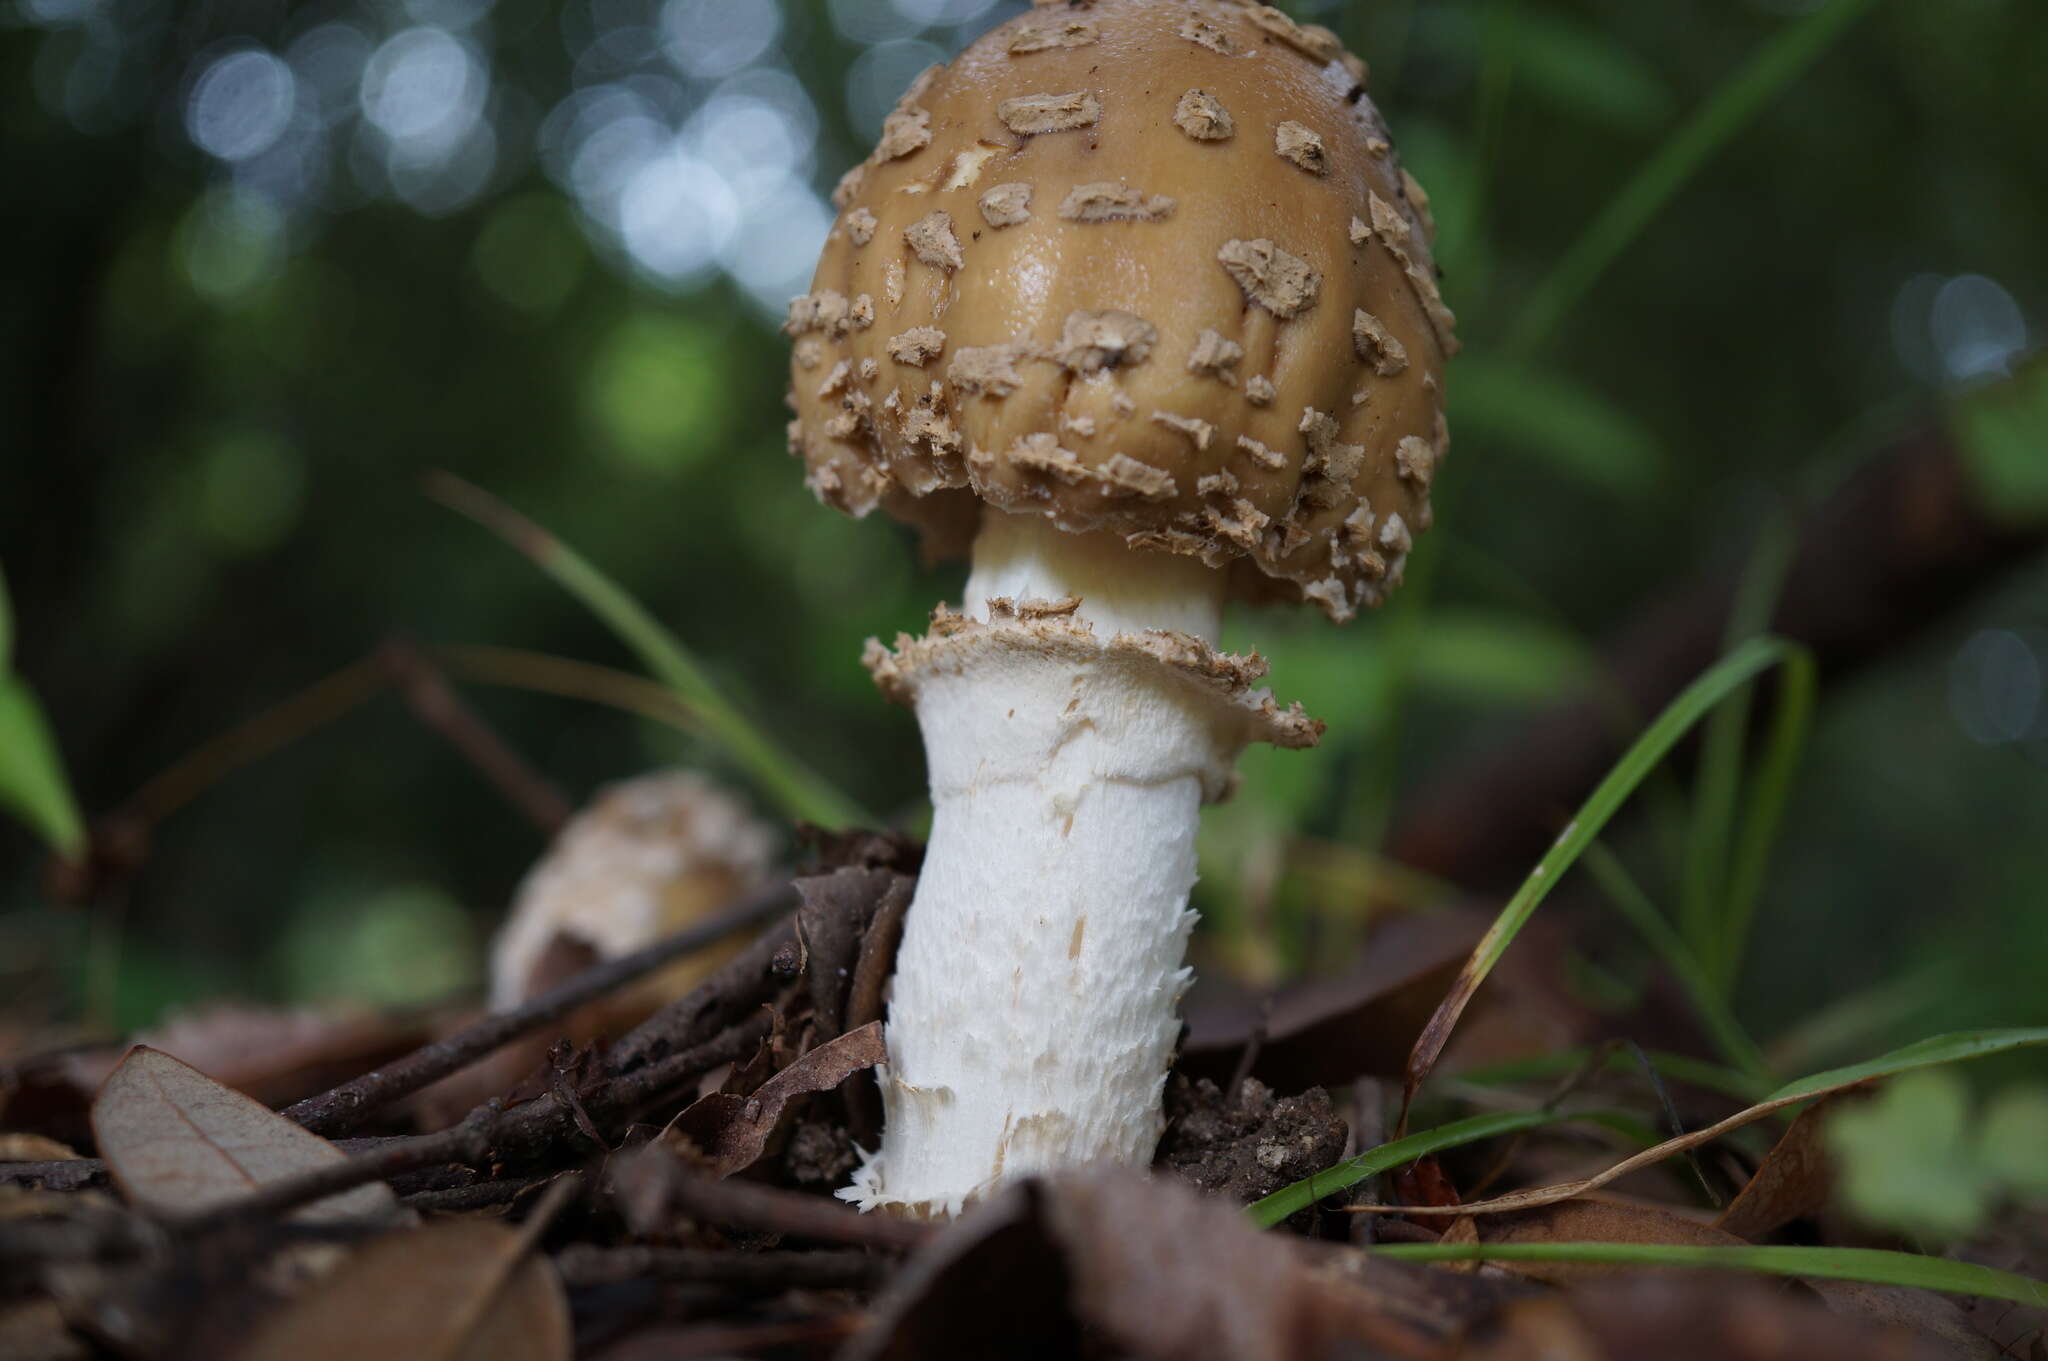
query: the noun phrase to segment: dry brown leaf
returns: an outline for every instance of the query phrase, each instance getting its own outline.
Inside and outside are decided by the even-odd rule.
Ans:
[[[91,1354],[87,1347],[68,1327],[57,1304],[47,1299],[29,1299],[0,1304],[0,1356],[13,1361],[85,1361]]]
[[[1198,985],[1185,1010],[1189,1033],[1176,1067],[1183,1074],[1228,1084],[1254,1034],[1261,1036],[1252,1074],[1281,1092],[1346,1084],[1363,1075],[1398,1076],[1418,1033],[1469,953],[1482,928],[1459,913],[1404,917],[1376,935],[1361,969],[1343,977],[1298,984],[1274,995],[1268,1016],[1255,998],[1224,999]]]
[[[1929,1291],[1856,1282],[1810,1279],[1805,1282],[1837,1314],[1896,1329],[1912,1332],[1943,1348],[1945,1354],[1959,1361],[1999,1361],[2008,1354],[1971,1324],[1962,1307],[1952,1299]]]
[[[144,1045],[133,1048],[105,1081],[91,1109],[95,1140],[116,1182],[130,1201],[157,1214],[188,1215],[244,1196],[265,1183],[346,1160],[339,1148],[245,1096],[218,1084],[184,1062]],[[398,1212],[391,1188],[375,1182],[319,1201],[299,1211],[295,1217],[316,1220],[380,1217]]]
[[[0,1133],[0,1162],[36,1162],[77,1160],[82,1156],[67,1145],[45,1136],[31,1133]]]
[[[217,1002],[173,1015],[157,1025],[132,1037],[132,1043],[171,1054],[219,1082],[266,1105],[280,1107],[321,1092],[407,1052],[430,1038],[427,1024],[420,1018],[399,1018],[359,1010],[283,1009]],[[128,1051],[123,1047],[77,1053],[66,1060],[66,1073],[88,1091],[96,1090]]]
[[[1489,1244],[1584,1242],[1702,1246],[1740,1246],[1744,1241],[1701,1221],[1661,1206],[1596,1196],[1486,1220],[1477,1237]],[[1638,1268],[1600,1264],[1544,1262],[1508,1262],[1493,1264],[1532,1278],[1558,1284],[1643,1270]]]
[[[1496,1326],[1455,1353],[1457,1361],[1764,1361],[1942,1361],[1952,1353],[1904,1330],[1880,1328],[1836,1315],[1780,1287],[1754,1282],[1697,1276],[1637,1275],[1576,1286],[1568,1295],[1546,1295],[1509,1304]]]
[[[568,1361],[574,1351],[567,1299],[559,1277],[547,1260],[528,1256],[532,1235],[486,1219],[453,1219],[386,1236],[365,1247],[323,1284],[265,1319],[237,1355],[239,1361],[485,1361]]]
[[[885,1061],[880,1022],[872,1022],[813,1049],[770,1078],[747,1097],[724,1091],[701,1098],[676,1119],[674,1131],[692,1140],[709,1159],[711,1171],[726,1177],[758,1161],[792,1097],[834,1089],[851,1074]]]
[[[1335,1267],[1319,1269],[1310,1247],[1258,1233],[1235,1207],[1127,1168],[1102,1167],[1014,1185],[949,1228],[915,1257],[875,1307],[873,1324],[842,1352],[843,1361],[918,1361],[965,1356],[1062,1356],[1088,1354],[1085,1337],[1105,1352],[1139,1361],[1273,1361],[1351,1354],[1393,1358],[1441,1357],[1442,1337],[1378,1308],[1378,1298]]]
[[[1755,1243],[1794,1220],[1810,1217],[1826,1207],[1834,1182],[1822,1124],[1848,1098],[1846,1094],[1816,1103],[1797,1117],[1717,1221],[1718,1227]]]

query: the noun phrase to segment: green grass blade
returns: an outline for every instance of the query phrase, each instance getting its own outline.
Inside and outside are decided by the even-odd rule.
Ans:
[[[1404,1095],[1409,1101],[1435,1062],[1463,1009],[1546,896],[1643,780],[1708,711],[1766,669],[1785,660],[1794,645],[1777,638],[1756,638],[1742,645],[1702,675],[1677,696],[1619,760],[1496,918],[1445,1000],[1417,1040],[1409,1061]]]
[[[1742,779],[1743,758],[1751,707],[1751,687],[1742,688],[1708,718],[1704,726],[1680,896],[1679,927],[1697,959],[1710,963],[1717,959],[1730,867],[1729,847],[1734,836]],[[1722,641],[1724,651],[1767,631],[1796,541],[1788,519],[1778,515],[1761,534],[1744,569],[1731,606]]]
[[[13,812],[66,860],[78,860],[87,846],[84,825],[68,782],[58,747],[39,702],[20,677],[0,676],[0,806]]]
[[[1746,1105],[1759,1101],[1768,1091],[1770,1085],[1738,1070],[1665,1051],[1644,1051],[1661,1077],[1719,1093]],[[1478,1087],[1494,1087],[1556,1078],[1581,1069],[1595,1051],[1581,1047],[1529,1058],[1487,1064],[1451,1074],[1449,1080]],[[1634,1073],[1640,1070],[1629,1052],[1616,1050],[1603,1062],[1603,1070]]]
[[[1810,652],[1797,647],[1785,658],[1770,731],[1743,801],[1745,812],[1735,843],[1715,951],[1708,963],[1721,996],[1731,995],[1744,960],[1768,864],[1810,735],[1818,690],[1817,666]]]
[[[1380,1255],[1413,1262],[1487,1261],[1560,1262],[1662,1268],[1690,1268],[1840,1280],[1909,1287],[2010,1301],[2034,1307],[2048,1307],[2048,1283],[1979,1265],[1910,1253],[1873,1249],[1792,1246],[1704,1246],[1584,1242],[1491,1244],[1479,1243],[1378,1244],[1365,1250]]]
[[[1272,1193],[1247,1207],[1247,1212],[1258,1227],[1270,1227],[1323,1198],[1381,1172],[1397,1168],[1438,1151],[1580,1117],[1543,1110],[1495,1113],[1472,1117],[1410,1135],[1376,1147]]]
[[[1597,842],[1587,848],[1585,866],[1617,911],[1625,918],[1664,963],[1686,993],[1700,1021],[1724,1059],[1747,1075],[1767,1080],[1770,1075],[1761,1051],[1734,1016],[1723,995],[1681,936],[1648,897],[1620,860],[1603,844]]]
[[[1524,357],[1542,343],[1607,269],[1707,161],[1873,5],[1873,0],[1832,0],[1821,9],[1790,24],[1768,41],[1656,150],[1577,239],[1534,292],[1511,335],[1509,353]]]
[[[1846,1086],[1869,1078],[1890,1076],[1920,1068],[1983,1057],[2025,1047],[2048,1045],[2048,1026],[1960,1032],[1931,1037],[1872,1060],[1821,1072],[1789,1083],[1766,1098],[1767,1105]]]
[[[504,538],[588,608],[634,652],[653,675],[695,711],[707,736],[726,750],[789,815],[833,830],[873,823],[855,803],[768,736],[723,694],[687,648],[631,595],[563,541],[478,488],[444,473],[429,479],[429,494]]]

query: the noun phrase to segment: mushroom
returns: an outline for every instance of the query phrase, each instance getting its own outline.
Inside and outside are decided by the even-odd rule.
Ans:
[[[522,881],[492,951],[491,1003],[494,1010],[510,1009],[561,979],[549,976],[580,955],[607,960],[640,949],[723,906],[765,880],[773,864],[774,834],[731,795],[695,772],[666,769],[610,785],[560,831],[550,849]],[[734,943],[677,961],[633,987],[614,1010],[628,1021],[682,995],[742,945]]]
[[[1339,623],[1397,586],[1445,444],[1440,374],[1455,345],[1430,260],[1429,225],[1363,86],[1365,68],[1324,30],[1233,0],[1096,0],[1060,8],[1087,42],[1042,43],[1043,11],[1004,24],[913,84],[894,121],[932,131],[929,142],[876,155],[846,180],[839,207],[869,231],[834,230],[788,329],[816,352],[796,373],[791,441],[820,500],[859,517],[879,509],[918,528],[933,555],[972,554],[963,610],[937,609],[925,636],[869,645],[865,662],[887,696],[915,708],[925,742],[934,814],[929,847],[902,941],[886,1025],[885,1134],[842,1197],[919,1216],[951,1215],[1014,1175],[1093,1160],[1148,1161],[1162,1129],[1161,1092],[1178,1031],[1199,807],[1228,795],[1244,744],[1313,745],[1323,725],[1258,688],[1264,661],[1216,650],[1226,598],[1309,600]],[[872,328],[836,327],[821,299],[880,298]],[[820,388],[814,362],[838,358],[865,377]],[[957,249],[933,249],[940,219]]]

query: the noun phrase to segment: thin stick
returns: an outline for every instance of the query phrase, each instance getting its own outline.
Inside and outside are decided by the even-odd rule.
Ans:
[[[373,654],[415,717],[450,743],[479,770],[500,794],[546,835],[555,835],[574,813],[574,806],[553,783],[531,767],[512,747],[465,704],[443,674],[420,649],[401,637],[386,640]]]
[[[695,1218],[724,1225],[895,1252],[908,1252],[920,1247],[936,1231],[933,1224],[862,1213],[831,1199],[738,1180],[713,1178],[680,1171],[662,1184],[669,1207]]]
[[[758,1252],[642,1246],[603,1248],[580,1243],[562,1250],[554,1260],[565,1282],[572,1287],[651,1279],[777,1290],[792,1288],[826,1289],[875,1287],[886,1277],[888,1262],[866,1252],[851,1250],[769,1251]]]
[[[425,1046],[397,1061],[285,1109],[284,1115],[314,1132],[331,1136],[354,1128],[369,1114],[479,1060],[513,1040],[555,1022],[581,1006],[731,932],[761,923],[790,907],[789,881],[782,880],[715,916],[703,920],[638,951],[587,970],[514,1009],[485,1018],[450,1037]]]
[[[232,1228],[406,1172],[455,1163],[475,1167],[501,1161],[530,1161],[580,1134],[570,1111],[551,1094],[506,1111],[496,1099],[474,1108],[460,1124],[439,1132],[384,1141],[366,1154],[264,1184],[254,1193],[172,1221],[175,1228],[190,1235]],[[754,1049],[766,1029],[765,1015],[711,1041],[611,1082],[590,1104],[607,1117],[633,1112],[707,1072]]]
[[[142,785],[121,806],[118,813],[153,826],[235,770],[252,763],[337,720],[381,692],[389,682],[374,657],[365,657],[327,676],[306,689],[204,743]]]

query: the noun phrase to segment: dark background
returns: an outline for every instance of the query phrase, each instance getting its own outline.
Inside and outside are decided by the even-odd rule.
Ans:
[[[651,606],[765,727],[866,807],[916,825],[923,778],[911,717],[880,702],[856,661],[865,637],[913,628],[962,575],[918,564],[906,533],[815,506],[784,450],[782,300],[804,290],[838,173],[863,154],[902,84],[1020,5],[963,0],[530,0],[312,4],[9,0],[1,7],[0,554],[18,617],[17,665],[44,698],[83,807],[101,815],[196,745],[404,634],[422,645],[491,643],[634,668],[606,628],[516,553],[420,494],[428,470],[451,469],[547,524]],[[1700,575],[1740,573],[1778,533],[1913,432],[1939,431],[2019,369],[2048,314],[2048,26],[2031,0],[1878,0],[1710,156],[1681,157],[1683,187],[1545,329],[1527,329],[1555,268],[1634,172],[1822,8],[1792,0],[1393,0],[1286,7],[1334,26],[1373,66],[1372,90],[1444,228],[1439,253],[1467,349],[1449,375],[1454,450],[1422,583],[1384,614],[1339,631],[1300,611],[1239,616],[1227,641],[1271,655],[1275,688],[1331,723],[1315,753],[1250,753],[1239,799],[1209,815],[1204,967],[1257,983],[1343,965],[1380,846],[1420,791],[1595,682],[1602,641]],[[1830,670],[1735,1001],[1758,1035],[1802,1034],[1801,1060],[1842,1057],[1959,1025],[2048,1023],[2048,573],[2023,506],[1983,506],[2021,545],[1897,622],[1879,618],[1862,664]],[[206,998],[418,1002],[474,983],[494,920],[543,838],[444,742],[384,695],[209,787],[155,828],[136,875],[86,910],[50,900],[33,838],[0,825],[0,1011],[39,1034],[143,1023]],[[733,773],[716,751],[613,709],[499,688],[462,687],[478,714],[578,801],[605,781],[678,761]],[[1640,985],[1645,960],[1598,941],[1622,930],[1581,892],[1587,995]],[[1686,872],[1650,821],[1623,819],[1616,842],[1667,909]],[[1499,889],[1483,857],[1436,868]]]

